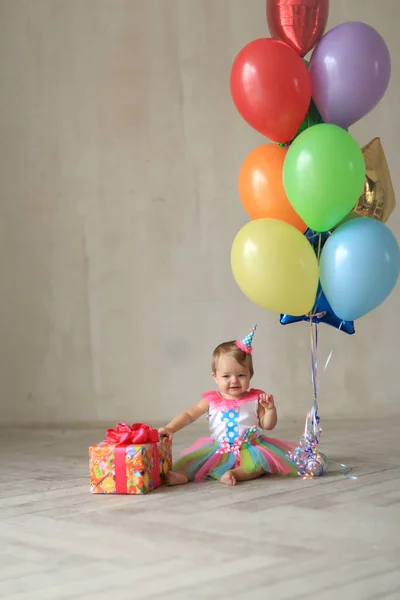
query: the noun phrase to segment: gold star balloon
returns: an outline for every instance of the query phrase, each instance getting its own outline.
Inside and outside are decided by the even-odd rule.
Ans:
[[[366,167],[366,178],[362,194],[352,212],[364,217],[370,217],[385,223],[395,208],[395,197],[388,166],[383,148],[379,137],[376,137],[363,147],[362,150]]]

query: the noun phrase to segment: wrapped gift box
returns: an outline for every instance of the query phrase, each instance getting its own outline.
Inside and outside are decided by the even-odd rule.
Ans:
[[[90,493],[117,494],[145,494],[155,489],[165,482],[167,473],[172,467],[172,453],[171,442],[167,437],[159,439],[158,432],[145,424],[137,424],[129,425],[121,423],[114,428],[107,431],[105,440],[96,445],[89,448],[90,485]]]

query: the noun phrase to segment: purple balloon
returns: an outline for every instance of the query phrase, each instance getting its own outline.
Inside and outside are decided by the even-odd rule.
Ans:
[[[369,25],[359,22],[347,22],[332,29],[323,36],[312,54],[310,66],[310,72],[312,87],[312,97],[324,121],[346,129],[370,112],[378,103],[384,95],[389,83],[391,70],[391,63],[390,54],[385,42],[379,33]]]

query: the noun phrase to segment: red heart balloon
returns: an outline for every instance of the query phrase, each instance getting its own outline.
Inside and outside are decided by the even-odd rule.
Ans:
[[[318,42],[324,33],[327,24],[329,8],[329,0],[267,0],[266,4],[267,20],[270,32],[273,37],[286,43],[298,52],[301,56],[305,56]]]
[[[280,41],[268,38],[261,38],[248,43],[239,53],[232,64],[230,80],[230,86],[232,98],[239,113],[248,124],[271,140],[277,142],[286,142],[294,137],[305,117],[311,100],[311,86],[309,74],[304,62],[296,52],[286,44]]]

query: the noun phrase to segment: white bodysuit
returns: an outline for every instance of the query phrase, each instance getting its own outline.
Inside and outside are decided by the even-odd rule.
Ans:
[[[261,435],[262,430],[259,426],[258,409],[259,396],[263,393],[261,390],[251,389],[241,398],[237,400],[228,400],[222,397],[220,393],[215,391],[206,392],[203,397],[209,401],[209,406],[208,415],[210,434],[212,438],[220,442],[227,441],[232,444],[238,437],[242,438],[246,431],[252,427],[256,427]]]

